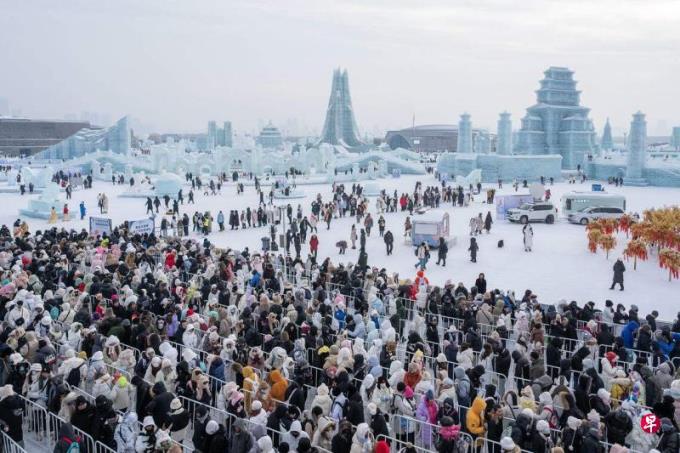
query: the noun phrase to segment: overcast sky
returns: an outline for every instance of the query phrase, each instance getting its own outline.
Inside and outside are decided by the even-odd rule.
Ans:
[[[571,67],[598,131],[609,116],[616,134],[628,128],[632,113],[640,109],[647,114],[649,134],[669,133],[672,125],[680,125],[680,1],[659,0],[572,0],[566,1],[512,0],[217,0],[213,1],[137,0],[96,1],[88,0],[0,0],[0,95],[28,116],[61,118],[84,111],[107,112],[114,118],[128,113],[161,131],[203,131],[208,120],[232,120],[235,130],[254,130],[260,122],[269,120],[286,128],[295,120],[300,131],[321,131],[334,67],[347,67],[357,122],[362,134],[410,126],[414,113],[418,124],[456,122],[463,111],[471,113],[474,126],[495,128],[499,111],[511,111],[515,129],[526,107],[532,105],[542,72],[551,65]]]

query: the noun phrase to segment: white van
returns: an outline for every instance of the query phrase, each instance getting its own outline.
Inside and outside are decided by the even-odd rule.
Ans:
[[[626,211],[626,198],[622,195],[599,192],[572,192],[564,194],[561,198],[562,212],[565,217],[569,217],[569,215],[582,211],[587,208],[592,207],[606,207],[619,208]]]

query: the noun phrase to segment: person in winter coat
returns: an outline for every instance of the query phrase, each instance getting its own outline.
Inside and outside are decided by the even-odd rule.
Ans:
[[[352,438],[352,445],[349,453],[372,453],[373,449],[374,439],[369,427],[367,423],[362,423],[358,425],[353,437]]]
[[[476,241],[476,238],[472,237],[470,239],[470,244],[468,250],[470,253],[470,261],[476,264],[477,260],[477,253],[479,249],[479,247]]]
[[[490,233],[491,227],[493,223],[492,217],[490,211],[488,211],[484,221],[484,230],[486,230],[487,234]]]
[[[431,449],[433,448],[433,439],[432,426],[437,424],[438,407],[432,390],[428,390],[422,399],[416,410],[416,418],[426,423],[421,423],[420,435],[421,433],[421,441],[424,448]]]
[[[339,423],[339,428],[337,433],[333,436],[331,444],[331,453],[345,453],[349,452],[352,447],[352,425],[348,421],[344,420]]]
[[[632,420],[628,414],[620,408],[610,412],[605,416],[604,421],[607,429],[606,433],[607,437],[607,441],[611,444],[617,443],[620,445],[624,445],[626,441],[626,438],[633,428]]]
[[[394,238],[393,233],[389,230],[387,231],[386,231],[383,237],[384,242],[386,246],[386,253],[388,256],[392,254],[394,243]]]
[[[435,446],[438,453],[455,453],[457,441],[460,434],[460,426],[454,423],[454,421],[451,417],[445,416],[440,420],[439,439]]]
[[[79,438],[76,434],[71,423],[63,423],[60,428],[58,436],[57,443],[52,453],[66,453],[71,445],[71,444],[75,442],[79,444],[79,449],[82,449]]]
[[[656,448],[661,453],[671,453],[680,451],[680,434],[673,424],[671,420],[667,418],[662,418],[661,423],[661,437]]]
[[[393,396],[393,401],[394,413],[396,418],[395,425],[395,432],[399,441],[414,443],[415,439],[415,423],[408,419],[415,417],[415,402],[413,398],[413,391],[402,382],[399,382],[396,387],[397,391]],[[399,417],[404,416],[409,418]]]
[[[324,416],[328,416],[330,413],[332,402],[332,400],[329,395],[329,391],[328,386],[323,382],[317,389],[316,395],[312,401],[311,408],[320,407]]]
[[[111,401],[105,395],[100,395],[95,400],[95,410],[91,434],[94,440],[98,441],[111,448],[115,448],[114,433],[115,425],[117,421],[117,416],[114,410],[113,410]]]
[[[171,409],[170,416],[171,425],[170,426],[170,435],[172,439],[181,444],[185,437],[190,420],[190,414],[184,407],[180,399],[175,398],[171,401],[170,408]]]
[[[439,265],[441,261],[441,265],[446,266],[446,260],[448,252],[448,246],[445,239],[442,237],[439,238],[438,253],[438,258],[436,264]]]
[[[14,441],[23,446],[23,436],[22,423],[25,406],[24,401],[15,393],[11,384],[6,384],[0,388],[0,420],[6,427],[5,433]]]
[[[174,395],[166,390],[164,385],[162,382],[158,382],[152,386],[152,392],[153,398],[146,408],[147,412],[152,415],[153,418],[156,425],[162,428],[170,424],[171,420],[169,415],[171,411],[170,407],[171,403],[174,398]]]
[[[597,427],[584,427],[584,434],[582,438],[582,452],[605,453],[605,447],[600,443],[601,437],[600,432]]]
[[[476,397],[472,403],[472,407],[468,410],[465,418],[467,431],[475,438],[484,436],[485,430],[485,420],[484,420],[486,404],[485,400],[480,397]]]
[[[428,244],[423,241],[416,250],[416,256],[418,260],[414,267],[418,269],[422,270],[426,269],[426,266],[430,256]]]
[[[142,425],[142,429],[136,437],[135,446],[136,453],[152,453],[155,449],[157,428],[152,417],[148,416],[144,418]]]
[[[548,422],[544,420],[539,420],[536,424],[534,432],[533,430],[531,451],[535,453],[552,453],[553,442],[550,434],[550,428]]]
[[[321,448],[327,450],[332,450],[332,443],[336,425],[333,420],[325,416],[320,416],[317,427],[314,433],[311,443],[312,447]]]
[[[208,453],[215,453],[229,451],[238,451],[236,450],[229,450],[228,445],[229,441],[227,440],[225,426],[211,419],[206,425],[205,429],[206,437],[204,446],[201,451]],[[237,437],[235,428],[230,439],[231,440]],[[245,423],[240,418],[235,423]]]
[[[136,439],[139,431],[138,418],[136,412],[129,412],[124,415],[122,420],[116,427],[114,433],[114,439],[116,443],[116,449],[117,453],[136,453]]]
[[[533,241],[533,235],[534,237],[533,229],[530,224],[525,224],[522,230],[524,247],[525,252],[530,252],[532,251]]]
[[[269,374],[270,384],[270,388],[268,396],[268,404],[270,408],[274,408],[279,402],[285,401],[285,397],[286,391],[288,387],[288,382],[282,375],[280,370],[274,370]]]
[[[292,423],[288,431],[284,432],[281,437],[281,443],[287,443],[289,447],[289,452],[296,452],[299,444],[300,440],[304,438],[308,439],[310,437],[308,435],[302,428],[300,421],[296,420],[292,422]]]
[[[625,266],[620,257],[613,266],[613,272],[614,272],[612,284],[610,290],[616,289],[614,285],[619,284],[620,288],[620,292],[624,290],[624,278]]]
[[[623,344],[625,348],[630,349],[634,348],[635,341],[635,337],[636,333],[639,328],[639,322],[634,320],[630,320],[625,326],[622,331],[620,335],[623,340]]]
[[[226,451],[237,453],[254,453],[258,450],[256,441],[252,435],[248,430],[245,421],[241,419],[237,419],[234,423],[232,432],[228,442],[228,449],[210,449],[209,453],[220,453]],[[293,451],[292,446],[290,451]]]
[[[71,422],[75,428],[88,433],[92,432],[92,428],[95,410],[93,406],[86,400],[84,396],[79,395],[75,402],[75,410],[71,418]]]

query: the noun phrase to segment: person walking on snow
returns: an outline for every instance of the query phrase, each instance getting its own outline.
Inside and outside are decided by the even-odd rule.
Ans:
[[[624,273],[626,269],[624,264],[620,258],[618,258],[613,267],[614,274],[612,284],[610,290],[615,289],[615,285],[618,284],[620,285],[620,291],[624,291]]]
[[[488,211],[484,221],[484,230],[486,230],[487,234],[490,233],[491,227],[493,223],[492,217],[490,211]]]
[[[86,214],[86,209],[84,201],[81,201],[79,206],[80,214],[80,219],[83,220]]]
[[[445,268],[446,264],[446,260],[448,251],[448,246],[444,238],[440,236],[439,240],[438,251],[438,259],[436,264],[440,266],[440,262]]]
[[[389,229],[384,235],[384,241],[386,245],[386,251],[388,256],[392,254],[394,240],[392,232]]]
[[[470,256],[471,262],[476,263],[477,251],[478,253],[479,247],[476,241],[476,238],[472,237],[470,239],[470,245],[468,249],[469,253],[470,251]]]
[[[470,232],[470,236],[475,236],[475,235],[477,231],[477,221],[475,217],[471,217],[469,223]]]
[[[523,234],[523,239],[525,252],[530,252],[532,251],[533,241],[533,231],[532,227],[528,224],[525,224],[522,230]]]
[[[418,260],[414,267],[421,269],[426,269],[427,262],[429,258],[429,249],[426,243],[422,242],[416,251],[416,255]]]

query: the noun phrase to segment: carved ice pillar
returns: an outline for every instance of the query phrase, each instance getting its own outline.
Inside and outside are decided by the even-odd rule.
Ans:
[[[645,115],[638,111],[633,117],[630,128],[629,141],[626,176],[625,180],[625,184],[632,185],[647,185],[647,181],[642,178],[642,172],[645,164],[646,144],[647,133]]]
[[[462,153],[472,153],[473,149],[472,136],[472,125],[470,119],[470,115],[466,113],[461,115],[458,127],[457,148],[457,152]]]
[[[509,112],[502,112],[497,124],[497,154],[502,155],[510,155],[512,152],[512,125]]]

